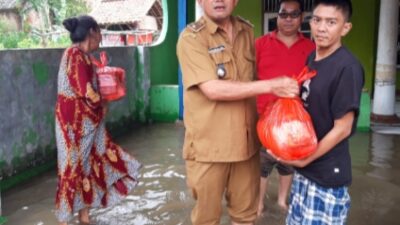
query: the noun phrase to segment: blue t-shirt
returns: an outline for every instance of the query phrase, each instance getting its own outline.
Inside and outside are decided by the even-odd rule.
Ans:
[[[355,131],[358,117],[361,94],[364,83],[364,70],[360,63],[347,48],[342,46],[329,56],[319,61],[315,61],[315,51],[310,54],[308,61],[309,67],[317,71],[317,75],[313,78],[304,82],[301,89],[301,96],[305,108],[311,116],[318,140],[319,141],[334,127],[334,120],[342,118],[345,114],[351,111],[355,111],[355,117],[352,129],[352,134]],[[322,186],[331,188],[350,185],[352,180],[351,169],[351,160],[349,150],[349,142],[347,137],[327,153],[303,168],[295,168],[299,173],[311,180]]]

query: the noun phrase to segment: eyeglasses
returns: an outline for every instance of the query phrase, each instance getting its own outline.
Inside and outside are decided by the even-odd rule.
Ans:
[[[299,18],[301,16],[302,12],[298,11],[295,11],[290,13],[286,12],[279,12],[278,15],[281,19],[285,19],[289,17],[293,19]]]

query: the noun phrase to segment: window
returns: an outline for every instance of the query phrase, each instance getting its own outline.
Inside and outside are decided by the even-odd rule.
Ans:
[[[280,9],[279,0],[264,0],[264,34],[268,33],[276,29],[277,26],[276,21],[278,15],[279,7]],[[313,0],[305,0],[304,3],[304,12],[303,21],[301,27],[301,31],[305,36],[310,37],[310,30],[309,21],[311,17],[312,11]]]

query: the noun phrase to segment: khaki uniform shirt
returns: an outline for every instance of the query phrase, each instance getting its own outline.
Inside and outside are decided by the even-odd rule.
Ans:
[[[177,46],[177,53],[183,74],[184,98],[184,121],[186,130],[182,156],[187,160],[195,160],[201,162],[231,162],[247,160],[257,152],[259,147],[255,126],[257,117],[255,103],[255,98],[251,98],[234,101],[214,101],[207,98],[199,88],[198,84],[208,81],[218,79],[217,70],[222,65],[226,72],[223,80],[249,82],[255,79],[254,35],[252,25],[238,17],[232,17],[234,39],[232,44],[226,33],[219,28],[216,24],[205,16],[196,22],[189,25],[181,34]]]

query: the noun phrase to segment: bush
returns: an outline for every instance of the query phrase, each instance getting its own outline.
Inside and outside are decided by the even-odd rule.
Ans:
[[[26,49],[33,48],[63,48],[68,47],[71,43],[70,39],[69,39],[68,35],[63,35],[54,40],[50,40],[46,41],[46,46],[43,46],[43,40],[39,36],[27,34],[23,32],[8,32],[6,33],[0,33],[0,49],[9,49],[22,48]]]
[[[64,35],[55,40],[49,41],[48,46],[46,47],[51,48],[63,48],[67,47],[72,44],[71,43],[70,39],[68,35]]]
[[[28,37],[24,39],[19,42],[18,43],[18,48],[24,48],[26,49],[31,48],[39,48],[41,47],[40,42],[39,40],[34,40],[36,39]]]
[[[25,38],[26,35],[24,33],[20,32],[6,32],[8,33],[4,33],[0,34],[0,43],[2,43],[5,49],[6,48],[18,48],[18,44],[21,40]]]

